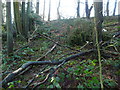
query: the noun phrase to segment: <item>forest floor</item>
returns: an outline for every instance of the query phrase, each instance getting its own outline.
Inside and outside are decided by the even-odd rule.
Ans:
[[[76,19],[67,19],[65,20],[61,20],[57,21],[57,20],[49,22],[45,22],[43,26],[38,26],[35,32],[33,33],[32,38],[29,43],[24,41],[18,40],[17,39],[14,43],[14,56],[12,57],[7,57],[6,52],[6,42],[3,42],[3,62],[2,66],[3,74],[3,78],[4,78],[10,73],[16,70],[29,61],[37,61],[39,57],[39,61],[43,61],[54,60],[58,61],[60,60],[78,53],[90,50],[94,47],[91,42],[85,42],[85,43],[81,45],[76,45],[78,44],[72,45],[72,46],[68,44],[69,39],[68,36],[74,31],[77,26],[77,28],[81,28],[78,24],[76,27],[75,23]],[[55,71],[53,76],[47,81],[40,85],[39,84],[39,88],[100,88],[99,75],[99,63],[97,59],[97,57],[95,57],[95,53],[91,53],[91,54],[72,59],[72,60],[66,63],[60,67]],[[115,88],[120,89],[120,61],[119,63],[120,57],[120,38],[118,37],[114,39],[110,39],[113,34],[117,33],[117,28],[119,27],[117,24],[117,20],[113,18],[109,18],[104,21],[104,29],[107,34],[105,34],[107,37],[108,41],[114,42],[104,47],[105,52],[101,53],[102,71],[104,88],[108,89],[109,88]],[[45,74],[39,74],[45,70],[47,70],[52,67],[55,68],[59,65],[39,65],[37,66],[33,66],[27,71],[19,75],[11,82],[9,82],[7,88],[14,88],[12,87],[19,88],[32,88],[39,83],[44,81],[46,76],[47,76],[48,72],[43,73]],[[80,22],[80,20],[79,20],[76,22]],[[32,81],[33,79],[34,77],[34,81]],[[103,43],[106,42],[105,40]],[[93,22],[92,19],[91,22]]]

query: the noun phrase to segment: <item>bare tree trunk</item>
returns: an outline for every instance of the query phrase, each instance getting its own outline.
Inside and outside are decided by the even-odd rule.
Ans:
[[[80,18],[80,0],[78,0],[77,5],[77,18]]]
[[[49,0],[49,10],[48,17],[48,21],[50,21],[50,17],[51,9],[51,0]]]
[[[106,10],[107,14],[108,17],[109,15],[109,0],[107,0]]]
[[[28,39],[28,32],[26,28],[26,17],[27,19],[25,8],[25,2],[23,0],[22,5],[22,26],[23,34],[26,39]]]
[[[17,0],[15,1],[17,2],[13,2],[14,8],[14,17],[17,31],[20,35],[23,35],[22,26],[22,24],[20,14],[20,6],[19,8],[20,4]]]
[[[1,17],[3,13],[2,12],[2,1],[0,0],[0,63],[2,66],[2,17]],[[2,69],[0,69],[0,73],[2,73]],[[0,77],[0,81],[2,81],[2,77]],[[1,87],[1,86],[0,85],[0,87]]]
[[[61,19],[60,12],[59,13],[60,4],[60,0],[59,1],[57,9],[57,18],[58,20]]]
[[[89,20],[90,16],[90,14],[93,7],[93,3],[91,6],[89,10],[88,4],[88,0],[85,1],[85,6],[86,16]]]
[[[30,11],[30,0],[28,0],[27,5],[27,10],[26,17],[27,15],[26,20],[26,29],[28,33],[30,30],[30,17],[29,19]]]
[[[85,1],[85,5],[86,17],[88,18],[89,11],[88,6],[88,0]]]
[[[44,22],[45,14],[45,0],[44,1],[43,12],[43,20]]]
[[[103,16],[102,11],[103,13],[103,2],[94,2],[95,18],[94,20],[95,22],[95,31],[92,33],[94,33],[93,37],[94,36],[93,40],[96,41],[96,34],[95,34],[97,31],[98,39],[99,42],[102,41],[102,28]],[[102,1],[103,0],[101,0],[101,1]]]
[[[39,0],[37,0],[36,7],[36,12],[39,16]]]
[[[13,53],[13,39],[12,26],[11,12],[11,2],[7,2],[6,5],[7,5],[6,8],[6,14],[7,28],[7,52],[8,56],[11,56]]]
[[[118,31],[120,31],[120,0],[118,3],[118,20],[119,26]],[[120,82],[120,81],[119,80],[119,82]]]
[[[13,2],[14,8],[14,16],[16,27],[18,33],[22,35],[23,31],[22,33],[22,26],[20,14],[19,4],[21,3],[17,2],[18,1],[16,0],[16,2]]]
[[[4,23],[4,19],[2,18],[4,18],[3,13],[3,4],[4,3],[0,2],[1,6],[1,16],[0,14],[2,21],[2,25]]]
[[[33,1],[35,0],[29,0],[30,4],[30,11],[33,11]]]
[[[95,16],[94,21],[95,25],[94,34],[95,35],[94,40],[94,45],[96,46],[97,50],[97,55],[99,63],[99,74],[100,84],[100,88],[103,90],[104,89],[103,82],[102,69],[101,56],[101,54],[100,45],[99,45],[102,40],[102,28],[103,16],[102,12],[103,14],[103,0],[94,0],[94,4]]]
[[[113,12],[113,16],[115,16],[116,8],[117,4],[117,0],[115,0],[114,8]]]

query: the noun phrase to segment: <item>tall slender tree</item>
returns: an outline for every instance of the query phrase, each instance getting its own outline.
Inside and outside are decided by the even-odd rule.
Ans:
[[[30,26],[31,28],[30,23],[30,17],[29,19],[30,11],[30,4],[31,4],[30,0],[28,0],[27,4],[27,8],[26,17],[27,15],[26,20],[26,29],[28,33],[30,30]]]
[[[58,6],[57,9],[57,19],[61,19],[60,12],[59,13],[60,4],[61,0],[59,0]]]
[[[36,12],[39,16],[39,0],[37,0],[36,7]]]
[[[1,16],[0,14],[2,21],[2,25],[4,23],[4,19],[3,12],[4,4],[1,2],[0,1],[1,7]]]
[[[49,8],[48,17],[48,21],[50,21],[50,17],[51,11],[51,0],[49,0]]]
[[[116,8],[117,4],[117,0],[115,0],[114,8],[113,12],[113,16],[115,16]]]
[[[27,18],[26,14],[25,5],[26,4],[23,0],[22,3],[22,26],[23,34],[26,39],[28,38],[28,33],[26,27],[26,18]]]
[[[7,29],[7,52],[8,56],[11,56],[13,53],[13,37],[12,28],[12,24],[11,11],[11,2],[6,2],[6,6],[7,4],[6,9],[6,15]],[[10,0],[10,1],[11,1],[12,0]]]
[[[0,0],[0,63],[2,66],[2,25],[1,27],[2,21],[2,17],[1,17],[3,13],[2,12],[2,1]],[[2,69],[0,69],[0,73],[2,73]],[[0,81],[2,81],[2,77],[0,77]],[[1,87],[1,86],[0,85],[0,87]]]
[[[43,12],[43,20],[44,22],[45,14],[45,0],[44,1]]]
[[[85,6],[86,16],[89,20],[90,16],[90,14],[93,7],[93,3],[90,8],[90,10],[88,4],[88,0],[85,1]]]
[[[17,32],[22,35],[23,33],[22,29],[22,25],[20,13],[20,9],[19,5],[20,7],[20,2],[17,0],[16,0],[13,2],[14,8],[14,17],[15,21],[14,19],[16,26]]]
[[[107,0],[106,10],[107,14],[108,17],[109,15],[109,0]]]
[[[78,0],[77,3],[77,18],[80,18],[80,0]]]
[[[120,25],[120,0],[118,3],[118,19],[119,27]],[[120,27],[118,29],[118,31],[120,31]]]
[[[102,15],[103,11],[103,4],[102,0],[99,0],[100,1],[102,2],[97,2],[98,0],[94,0],[94,4],[95,16],[95,20],[94,18],[95,24],[95,31],[93,32],[97,32],[98,36],[98,40],[99,42],[102,41],[102,29],[103,17],[103,13]],[[96,39],[96,37],[93,38]],[[94,35],[96,35],[95,33]],[[95,41],[95,40],[94,39],[94,41]]]
[[[102,67],[101,58],[100,45],[99,44],[101,40],[102,42],[102,28],[103,16],[102,12],[103,14],[103,0],[94,0],[94,4],[95,16],[94,23],[95,21],[95,27],[94,31],[95,29],[94,33],[95,31],[94,36],[95,34],[94,40],[97,41],[93,44],[96,45],[98,54],[99,68],[100,81],[101,89],[103,90],[103,86],[102,73]]]
[[[3,16],[1,15],[3,15],[2,10],[2,1],[0,0],[0,64],[3,64],[1,63],[2,59],[1,61],[2,57],[1,59],[2,51],[2,27],[3,21],[2,20]],[[0,72],[1,74],[1,69]],[[0,79],[1,81],[1,77]]]
[[[88,18],[89,11],[88,4],[88,0],[85,1],[85,5],[86,17]]]

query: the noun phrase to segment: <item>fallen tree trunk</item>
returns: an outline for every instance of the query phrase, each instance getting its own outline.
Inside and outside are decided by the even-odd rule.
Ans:
[[[91,53],[97,51],[93,49],[83,52],[73,55],[61,60],[57,61],[56,60],[50,61],[30,61],[24,64],[18,69],[7,75],[3,80],[3,81],[0,82],[0,86],[5,87],[7,84],[8,83],[14,80],[16,76],[26,69],[27,67],[35,65],[58,65],[65,61],[66,62],[72,59],[82,56],[87,55]]]

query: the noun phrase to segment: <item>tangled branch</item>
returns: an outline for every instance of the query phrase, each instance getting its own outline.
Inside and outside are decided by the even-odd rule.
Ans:
[[[18,69],[7,75],[3,80],[3,81],[0,82],[0,86],[1,86],[5,87],[7,83],[8,83],[14,80],[16,76],[26,69],[27,67],[35,65],[59,65],[64,62],[65,63],[72,59],[82,56],[87,55],[91,53],[97,51],[93,49],[83,52],[81,52],[77,54],[70,56],[64,59],[58,61],[54,60],[50,61],[30,61],[24,64]]]

